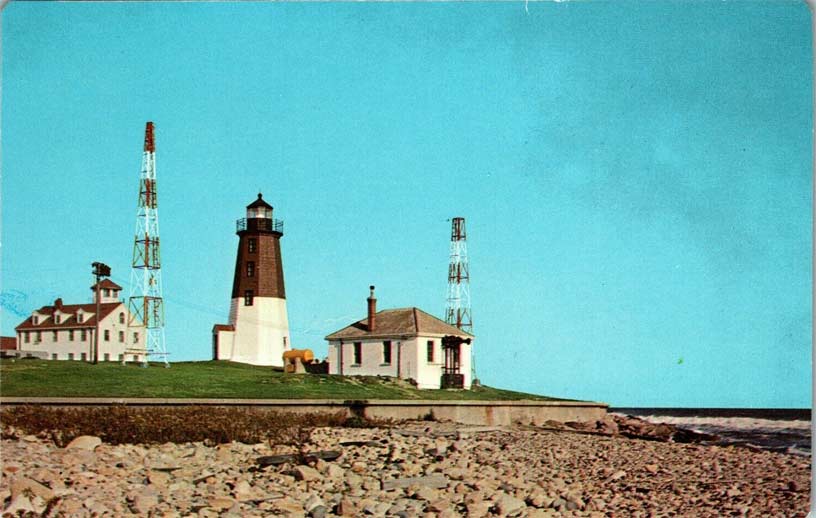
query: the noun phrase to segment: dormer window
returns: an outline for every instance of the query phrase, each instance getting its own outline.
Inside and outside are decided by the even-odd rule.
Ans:
[[[54,317],[54,322],[55,324],[59,324],[61,318],[59,314],[55,314]]]
[[[35,325],[39,324],[39,319],[38,315],[33,315],[32,318],[32,323]]]

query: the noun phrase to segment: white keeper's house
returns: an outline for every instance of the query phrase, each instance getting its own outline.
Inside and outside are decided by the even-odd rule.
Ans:
[[[97,285],[90,286],[94,296],[93,302],[82,304],[64,304],[61,298],[56,299],[53,305],[44,306],[34,311],[31,316],[16,327],[16,351],[4,351],[18,357],[30,357],[55,360],[92,360],[95,329],[99,318],[99,361],[143,361],[144,348],[143,339],[144,327],[128,327],[129,313],[125,304],[118,298],[122,287],[106,278]],[[96,298],[100,296],[98,316]]]
[[[473,336],[415,307],[377,311],[373,285],[368,301],[367,318],[355,322],[325,337],[328,342],[329,373],[344,375],[381,375],[413,380],[419,389],[460,388],[470,389],[471,385],[471,356]]]

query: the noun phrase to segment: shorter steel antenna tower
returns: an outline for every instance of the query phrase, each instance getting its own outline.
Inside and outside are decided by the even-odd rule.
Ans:
[[[165,345],[164,326],[164,309],[162,292],[157,190],[156,179],[154,126],[152,122],[146,122],[144,147],[139,184],[139,193],[133,253],[129,303],[129,327],[144,327],[144,344],[132,344],[126,352],[142,355],[144,368],[148,366],[149,357],[158,357],[169,367]]]
[[[465,219],[461,217],[453,217],[452,224],[446,311],[445,322],[467,333],[472,335],[472,323],[469,278],[469,270],[466,239]],[[477,384],[475,357],[471,347],[471,380]]]
[[[448,282],[446,314],[446,322],[472,335],[472,324],[469,279],[469,271],[466,241],[465,218],[456,216],[452,221],[452,225]]]

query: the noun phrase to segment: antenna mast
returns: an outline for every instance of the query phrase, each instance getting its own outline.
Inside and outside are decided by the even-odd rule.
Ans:
[[[165,367],[169,367],[165,345],[164,326],[164,311],[162,291],[159,237],[158,206],[156,180],[154,124],[147,121],[145,132],[144,147],[139,185],[139,193],[133,253],[129,303],[130,316],[128,326],[133,327],[144,327],[144,344],[133,343],[126,352],[142,356],[144,367],[148,366],[148,357],[157,357],[164,361]]]
[[[472,335],[472,325],[469,280],[469,271],[467,254],[465,221],[464,217],[455,217],[452,221],[452,225],[447,297],[446,316],[446,322]]]

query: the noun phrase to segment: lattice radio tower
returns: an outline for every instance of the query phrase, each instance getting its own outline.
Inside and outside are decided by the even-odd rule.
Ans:
[[[156,178],[154,126],[152,122],[146,122],[144,149],[139,184],[139,192],[130,287],[129,308],[130,313],[129,326],[145,328],[143,343],[132,345],[125,353],[141,355],[143,361],[143,366],[147,367],[150,356],[160,359],[169,367],[165,345],[164,326],[164,309],[162,293],[157,189]]]
[[[461,217],[455,217],[452,221],[452,225],[447,297],[446,316],[446,322],[472,335],[472,326],[469,281],[469,272],[466,241],[465,219]]]

